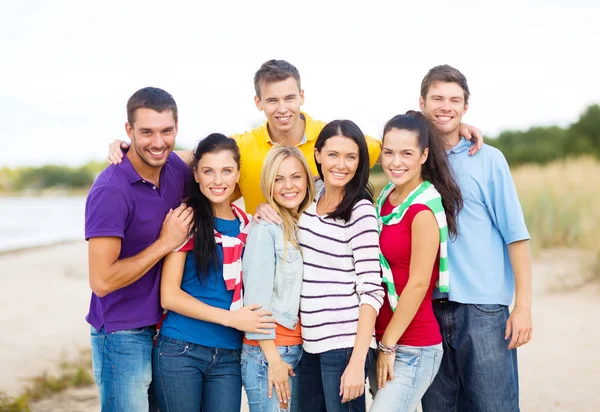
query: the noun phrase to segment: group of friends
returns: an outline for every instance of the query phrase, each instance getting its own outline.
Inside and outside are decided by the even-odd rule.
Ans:
[[[415,411],[420,403],[424,412],[463,411],[510,412],[520,410],[516,348],[531,340],[531,268],[528,231],[506,160],[500,151],[483,143],[479,130],[461,122],[468,108],[470,92],[464,74],[449,65],[434,66],[422,80],[419,110],[397,115],[386,122],[381,140],[366,136],[350,119],[321,123],[300,110],[305,100],[298,69],[284,60],[267,60],[254,75],[255,106],[265,114],[267,122],[253,130],[228,137],[215,132],[202,139],[193,151],[174,152],[178,123],[177,103],[168,92],[151,86],[134,92],[127,104],[126,132],[131,146],[119,140],[109,146],[109,165],[97,178],[86,199],[85,236],[89,244],[89,273],[92,292],[89,314],[94,378],[99,389],[102,411],[240,411],[244,387],[250,411],[366,411],[366,379],[373,397],[372,411]],[[369,180],[369,171],[378,161],[390,181],[376,198]],[[233,201],[243,196],[244,208]]]

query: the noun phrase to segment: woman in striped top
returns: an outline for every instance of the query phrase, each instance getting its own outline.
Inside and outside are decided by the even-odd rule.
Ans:
[[[304,353],[301,364],[300,385],[300,399],[301,411],[365,411],[365,380],[375,346],[374,331],[375,320],[384,298],[380,272],[377,222],[372,199],[372,189],[369,183],[369,156],[364,135],[355,123],[347,120],[338,120],[325,125],[315,144],[315,158],[318,172],[325,186],[317,195],[315,200],[300,218],[298,236],[304,259],[304,273],[300,305],[300,313]]]

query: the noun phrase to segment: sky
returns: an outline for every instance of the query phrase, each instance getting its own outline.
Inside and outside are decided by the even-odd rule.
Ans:
[[[429,0],[425,2],[379,1],[210,1],[18,1],[0,0],[0,168],[53,163],[75,165],[105,158],[111,140],[125,139],[126,103],[131,94],[145,86],[160,87],[170,92],[178,103],[179,115],[178,145],[189,149],[210,132],[238,133],[263,123],[265,116],[254,107],[253,74],[262,63],[272,58],[289,60],[300,70],[305,97],[304,111],[317,119],[328,121],[339,118],[353,119],[369,136],[380,137],[384,123],[395,114],[418,108],[419,84],[429,68],[447,63],[459,69],[467,78],[471,92],[470,106],[464,121],[479,127],[490,138],[507,129],[524,129],[539,125],[567,125],[575,121],[588,104],[600,103],[599,49],[600,45],[600,1],[527,0],[494,2]]]

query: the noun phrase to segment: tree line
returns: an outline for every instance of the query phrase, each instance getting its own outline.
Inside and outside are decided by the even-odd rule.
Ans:
[[[581,155],[593,155],[600,159],[600,105],[595,104],[587,107],[576,122],[565,128],[557,126],[541,127],[533,127],[525,131],[511,130],[501,132],[496,138],[486,137],[486,142],[502,151],[510,165],[518,165],[526,163],[534,163],[543,164],[554,160]],[[107,165],[103,162],[94,161],[79,167],[72,167],[56,165],[47,165],[36,167],[4,168],[0,169],[0,192],[30,190],[36,190],[57,187],[79,189],[90,187],[98,173]],[[382,172],[378,166],[374,171]]]
[[[518,165],[526,163],[534,163],[543,164],[554,160],[583,155],[592,155],[600,159],[600,105],[596,104],[587,107],[576,122],[565,128],[556,126],[542,127],[533,127],[525,131],[503,131],[495,138],[487,138],[486,143],[496,147],[502,151],[510,165]]]

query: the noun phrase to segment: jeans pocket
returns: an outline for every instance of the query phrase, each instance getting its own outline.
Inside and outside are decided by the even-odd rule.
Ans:
[[[498,304],[470,304],[469,307],[471,307],[474,311],[479,313],[483,315],[492,316],[503,313],[506,307],[506,306]]]
[[[408,347],[400,346],[396,351],[394,367],[394,374],[400,376],[400,375],[409,380],[413,386],[417,378],[422,356],[421,350],[416,347]]]
[[[159,356],[164,357],[176,357],[181,356],[186,354],[189,348],[189,345],[181,343],[177,343],[164,340],[161,340],[158,347]]]

